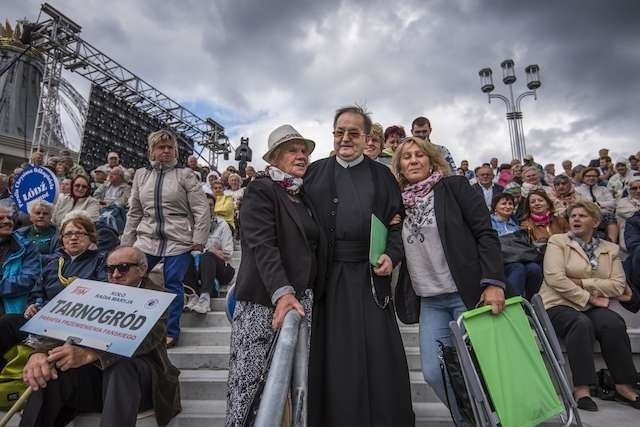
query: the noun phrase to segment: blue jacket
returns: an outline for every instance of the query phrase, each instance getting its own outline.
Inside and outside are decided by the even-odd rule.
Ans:
[[[56,229],[50,241],[46,254],[51,254],[55,252],[59,248],[60,244],[60,236],[58,230]],[[21,228],[15,231],[15,233],[20,235],[24,240],[29,240],[29,234],[34,227],[33,225],[29,225]],[[53,224],[51,227],[56,228]]]
[[[61,249],[54,254],[43,257],[44,268],[41,281],[34,287],[30,297],[30,303],[39,302],[44,304],[64,289],[65,285],[61,283],[58,273],[60,259],[63,258],[62,275],[65,278],[73,277],[99,281],[107,281],[107,276],[104,267],[106,259],[106,253],[96,250],[87,250],[73,260],[64,250]]]
[[[522,228],[517,224],[513,218],[509,218],[506,222],[502,220],[494,214],[491,214],[491,224],[493,229],[497,231],[499,237],[500,236],[518,231]]]
[[[18,233],[14,232],[11,236],[12,242],[12,248],[2,263],[1,270],[2,275],[0,279],[0,297],[4,298],[28,295],[41,276],[41,256],[36,246],[22,237]]]

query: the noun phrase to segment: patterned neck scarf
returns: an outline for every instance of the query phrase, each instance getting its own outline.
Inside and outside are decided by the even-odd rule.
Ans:
[[[296,178],[284,172],[278,168],[274,166],[270,166],[267,168],[267,172],[270,178],[290,194],[295,195],[300,194],[300,187],[302,186],[303,182],[302,178]]]
[[[596,237],[592,237],[591,242],[586,242],[577,236],[571,230],[568,234],[569,238],[579,244],[587,256],[592,270],[597,270],[599,263],[598,257],[595,254],[595,250],[599,247],[600,243],[600,239]]]
[[[402,194],[403,203],[405,207],[409,209],[414,207],[416,203],[426,197],[438,181],[442,178],[442,174],[438,171],[436,171],[427,178],[417,183],[406,186]]]
[[[530,217],[534,224],[540,226],[546,226],[550,224],[551,223],[552,215],[550,211],[540,214],[530,213]]]

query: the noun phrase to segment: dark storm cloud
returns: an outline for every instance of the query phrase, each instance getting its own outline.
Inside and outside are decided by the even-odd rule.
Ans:
[[[265,132],[284,121],[306,124],[302,131],[326,136],[334,108],[348,103],[365,102],[374,114],[374,119],[386,125],[400,123],[408,127],[415,116],[426,115],[434,120],[434,138],[450,146],[456,158],[478,163],[495,154],[502,159],[510,156],[504,106],[498,100],[489,104],[479,89],[478,69],[491,65],[497,91],[505,93],[499,63],[506,58],[515,59],[517,76],[516,92],[525,90],[524,66],[539,63],[543,84],[536,102],[529,98],[522,102],[527,145],[541,163],[567,157],[590,159],[602,145],[609,145],[615,155],[639,150],[636,137],[640,130],[638,105],[640,57],[640,2],[633,0],[604,2],[593,0],[531,2],[466,0],[454,1],[253,1],[241,0],[165,2],[151,1],[113,1],[107,9],[99,0],[77,1],[55,5],[82,25],[85,39],[179,101],[212,106],[210,110],[232,115],[230,133],[250,134],[263,141]],[[2,11],[14,19],[29,14],[35,16],[39,3],[13,0]],[[319,140],[318,152],[328,153],[327,139]]]

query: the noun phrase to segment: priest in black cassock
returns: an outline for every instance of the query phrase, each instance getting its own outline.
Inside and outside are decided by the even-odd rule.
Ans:
[[[408,367],[391,297],[391,272],[403,256],[401,224],[390,225],[386,250],[373,268],[369,262],[369,248],[371,213],[375,214],[384,224],[390,224],[397,214],[403,214],[400,188],[389,168],[364,156],[363,151],[372,126],[371,119],[361,107],[353,106],[338,110],[334,118],[334,147],[336,155],[313,163],[304,177],[304,191],[315,207],[329,242],[327,281],[321,293],[315,295],[309,379],[309,426],[412,426],[416,423],[412,406]]]

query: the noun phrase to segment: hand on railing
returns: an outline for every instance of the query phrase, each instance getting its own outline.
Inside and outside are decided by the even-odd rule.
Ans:
[[[303,318],[305,314],[303,306],[301,304],[297,299],[294,294],[286,294],[281,297],[277,300],[272,322],[272,327],[275,331],[281,328],[286,314],[292,309],[296,310]]]

